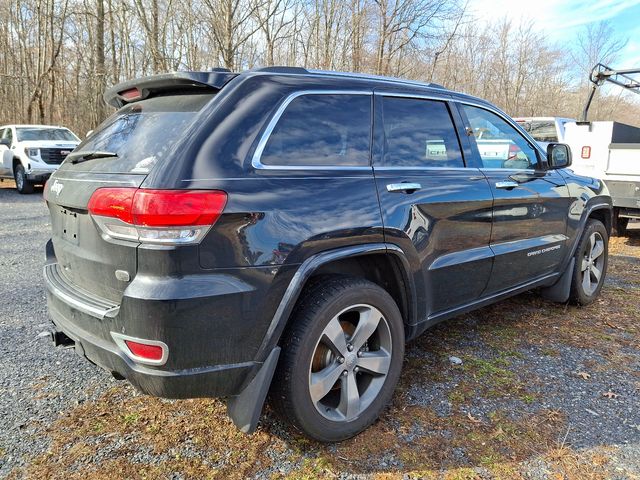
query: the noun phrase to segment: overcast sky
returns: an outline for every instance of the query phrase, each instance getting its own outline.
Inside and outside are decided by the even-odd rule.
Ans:
[[[514,20],[518,21],[522,18],[534,20],[536,28],[545,32],[550,39],[559,43],[572,43],[577,31],[586,24],[609,20],[619,36],[623,38],[629,38],[629,42],[621,53],[617,65],[609,65],[613,68],[625,68],[640,67],[640,0],[480,0],[469,0],[469,11],[482,18],[491,19],[500,18],[506,15]]]

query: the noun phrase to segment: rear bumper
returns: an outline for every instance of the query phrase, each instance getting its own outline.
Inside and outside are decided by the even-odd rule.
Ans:
[[[265,359],[254,358],[263,339],[273,314],[269,308],[272,279],[266,281],[267,272],[242,269],[233,277],[227,272],[220,274],[210,273],[198,279],[180,278],[155,279],[138,274],[125,291],[121,304],[117,305],[94,297],[69,283],[60,272],[48,245],[49,257],[44,272],[49,313],[56,330],[63,333],[73,341],[77,352],[90,361],[119,377],[124,377],[144,393],[167,398],[224,397],[239,395],[246,384],[253,378]],[[133,337],[164,342],[168,347],[169,353],[167,363],[161,366],[143,365],[129,357],[113,340],[111,332],[123,333]]]
[[[168,398],[218,397],[234,396],[240,393],[244,380],[256,365],[252,362],[227,365],[219,365],[207,368],[198,368],[179,370],[158,369],[137,364],[128,358],[115,344],[78,327],[64,317],[74,317],[71,308],[65,306],[61,300],[48,292],[47,298],[50,315],[56,330],[63,333],[73,341],[76,353],[118,377],[126,379],[142,392],[151,395]]]

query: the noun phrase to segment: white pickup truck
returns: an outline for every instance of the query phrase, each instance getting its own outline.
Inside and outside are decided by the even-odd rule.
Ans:
[[[67,128],[57,126],[37,125],[5,125],[0,127],[0,179],[11,178],[15,180],[17,189],[21,194],[32,193],[36,184],[43,184],[58,167],[70,152],[80,143],[80,139]]]

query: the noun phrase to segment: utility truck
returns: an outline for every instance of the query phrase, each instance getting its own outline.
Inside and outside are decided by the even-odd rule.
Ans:
[[[577,122],[566,126],[565,142],[570,146],[574,158],[573,168],[576,173],[587,176],[599,178],[606,183],[613,201],[614,209],[614,234],[622,236],[626,234],[629,219],[640,219],[640,128],[635,127],[612,121],[598,121],[596,122]]]
[[[574,160],[573,168],[576,173],[602,178],[610,191],[614,207],[613,233],[624,237],[630,219],[640,219],[640,128],[612,121],[588,122],[588,111],[598,87],[608,82],[640,95],[640,81],[632,76],[640,73],[640,68],[617,70],[599,63],[594,66],[590,75],[591,88],[580,121],[566,126],[564,142],[570,145]]]

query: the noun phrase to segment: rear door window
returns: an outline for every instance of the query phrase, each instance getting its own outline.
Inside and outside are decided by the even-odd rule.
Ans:
[[[369,166],[371,129],[371,94],[304,94],[292,100],[279,119],[268,140],[260,157],[260,162],[265,165],[274,166],[298,166],[302,167],[337,166]]]
[[[65,163],[65,167],[83,171],[93,171],[99,173],[149,173],[153,166],[169,154],[176,143],[196,120],[198,113],[213,98],[214,94],[189,94],[154,97],[124,106],[101,124],[74,152],[114,152],[118,157],[99,158],[73,164]]]
[[[388,96],[383,98],[382,104],[385,142],[384,154],[381,165],[391,167],[434,167],[451,168],[464,167],[460,146],[452,118],[446,103],[442,101]]]

